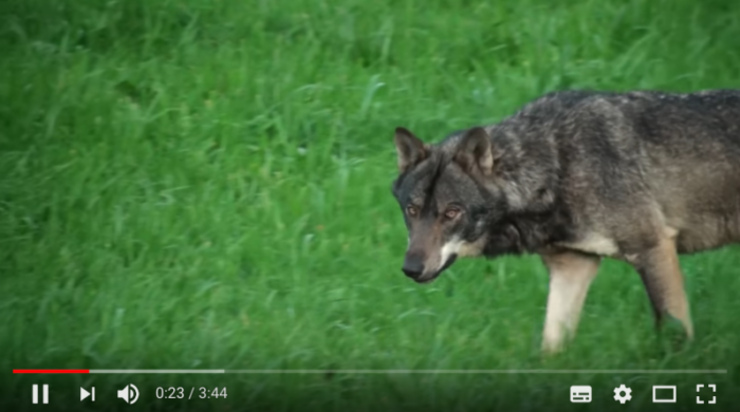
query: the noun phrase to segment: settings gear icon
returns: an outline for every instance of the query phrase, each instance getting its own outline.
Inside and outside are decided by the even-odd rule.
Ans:
[[[631,389],[623,384],[620,385],[620,386],[614,389],[614,401],[618,401],[622,404],[624,404],[631,399]]]

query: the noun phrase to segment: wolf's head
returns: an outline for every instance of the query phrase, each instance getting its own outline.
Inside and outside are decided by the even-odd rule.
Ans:
[[[393,193],[401,208],[408,231],[409,242],[402,270],[408,276],[421,283],[430,282],[453,263],[457,257],[482,255],[488,249],[515,243],[516,233],[511,233],[512,228],[505,226],[493,236],[489,233],[502,219],[506,211],[505,195],[497,181],[495,170],[497,154],[485,129],[478,127],[454,135],[437,145],[427,145],[405,128],[398,127],[395,132],[395,140],[398,156],[399,176],[393,185]]]

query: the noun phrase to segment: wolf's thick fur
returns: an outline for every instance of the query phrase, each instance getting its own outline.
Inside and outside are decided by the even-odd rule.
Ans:
[[[459,256],[495,256],[503,254],[539,253],[551,276],[542,350],[557,351],[575,332],[583,303],[602,257],[620,258],[632,264],[641,276],[654,309],[658,326],[665,314],[680,320],[689,339],[694,333],[677,254],[704,251],[740,241],[740,91],[714,90],[687,94],[677,94],[648,91],[621,93],[574,91],[550,93],[524,106],[519,112],[497,124],[455,132],[436,145],[426,145],[405,128],[397,128],[395,136],[400,174],[393,185],[393,192],[403,211],[410,238],[403,271],[418,282],[432,281]]]

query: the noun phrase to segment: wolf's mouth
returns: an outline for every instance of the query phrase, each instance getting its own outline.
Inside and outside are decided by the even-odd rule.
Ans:
[[[426,284],[430,283],[436,279],[441,273],[452,265],[455,261],[457,257],[457,254],[452,254],[441,268],[437,271],[431,274],[430,276],[422,277],[415,279],[417,283]]]
[[[448,259],[443,266],[438,272],[438,274],[450,267],[455,261],[457,257],[457,254],[452,254]]]

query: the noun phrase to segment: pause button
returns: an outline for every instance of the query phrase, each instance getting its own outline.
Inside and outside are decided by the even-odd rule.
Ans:
[[[42,384],[42,395],[41,404],[49,404],[49,384]],[[39,384],[33,384],[32,389],[32,404],[39,404]]]

